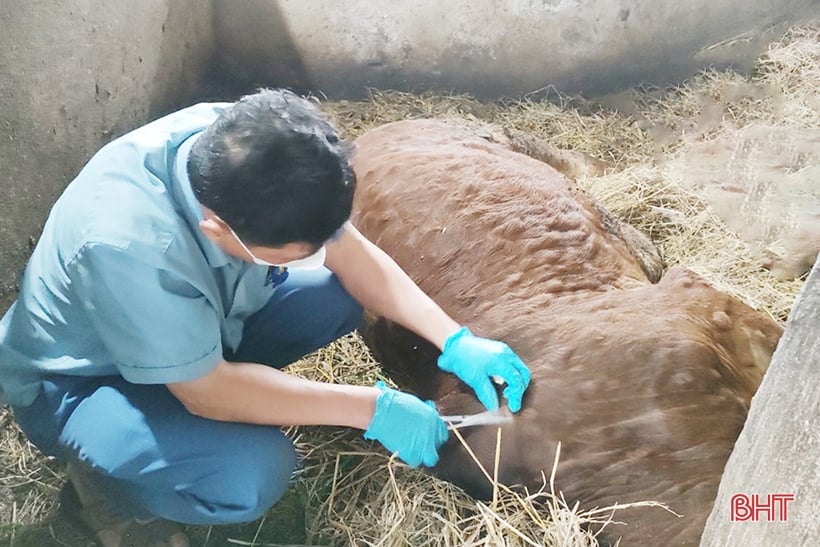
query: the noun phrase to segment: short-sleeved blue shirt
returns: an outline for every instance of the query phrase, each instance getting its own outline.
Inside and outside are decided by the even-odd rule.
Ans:
[[[229,103],[203,103],[161,118],[106,145],[87,164],[54,205],[26,269],[18,298],[0,322],[0,401],[16,405],[29,405],[38,393],[42,376],[49,373],[90,376],[119,374],[133,383],[166,383],[194,379],[211,371],[223,356],[223,348],[237,349],[245,319],[267,302],[275,289],[265,284],[266,268],[229,256],[205,237],[198,226],[203,213],[191,190],[186,171],[187,155],[198,134],[213,122]]]

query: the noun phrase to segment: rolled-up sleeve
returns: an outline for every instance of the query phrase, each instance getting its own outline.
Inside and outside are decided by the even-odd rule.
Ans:
[[[91,335],[99,340],[124,378],[132,383],[155,384],[191,380],[209,373],[222,358],[219,313],[202,293],[185,280],[166,270],[145,262],[125,249],[108,244],[86,244],[67,265],[67,274],[95,332]]]

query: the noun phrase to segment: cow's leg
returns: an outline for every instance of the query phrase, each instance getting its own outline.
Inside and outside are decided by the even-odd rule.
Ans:
[[[436,378],[442,374],[437,367],[436,362],[439,352],[437,348],[419,336],[396,324],[383,318],[375,319],[368,317],[359,332],[376,359],[400,388],[411,391],[425,399],[433,399],[436,393]]]
[[[546,163],[569,178],[574,180],[582,176],[599,176],[612,169],[611,165],[603,161],[581,152],[559,148],[542,139],[524,131],[508,128],[503,129],[506,142],[499,140],[496,132],[492,134],[494,139],[514,151],[521,153]]]
[[[415,393],[422,399],[435,401],[439,410],[443,413],[461,412],[465,406],[464,399],[473,403],[466,406],[472,410],[474,406],[478,410],[482,409],[472,390],[455,376],[440,370],[437,365],[437,359],[440,353],[435,346],[419,336],[396,324],[383,318],[374,319],[366,316],[365,324],[360,328],[360,333],[368,347],[390,377],[402,389]]]

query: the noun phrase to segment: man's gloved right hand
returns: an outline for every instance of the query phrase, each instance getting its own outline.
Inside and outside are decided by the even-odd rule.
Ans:
[[[370,440],[378,440],[387,450],[398,453],[399,458],[412,467],[416,467],[421,464],[432,468],[439,460],[437,449],[449,438],[446,425],[437,412],[432,401],[424,402],[415,396],[389,388],[381,381],[375,385],[382,390],[377,399],[375,412],[370,424],[364,434],[364,438]]]

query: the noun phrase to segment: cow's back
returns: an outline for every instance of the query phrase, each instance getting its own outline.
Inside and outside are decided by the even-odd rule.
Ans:
[[[557,297],[582,291],[603,291],[646,283],[647,278],[623,241],[603,229],[598,206],[574,188],[573,183],[547,164],[481,138],[466,130],[434,119],[392,123],[369,131],[357,140],[354,164],[358,182],[354,221],[359,229],[385,250],[444,308],[472,309],[476,317],[485,312],[484,303],[497,295],[513,302],[525,297],[530,305],[543,306]],[[533,287],[538,287],[539,302],[532,301]]]

